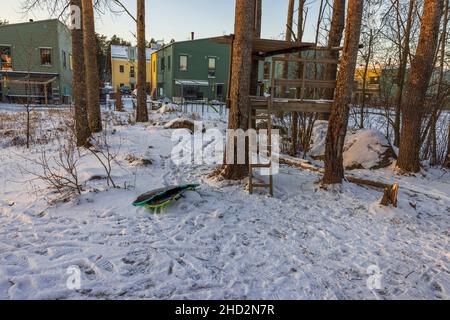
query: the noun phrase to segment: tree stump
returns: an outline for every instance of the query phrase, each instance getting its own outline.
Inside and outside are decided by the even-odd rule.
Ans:
[[[384,189],[384,195],[381,201],[381,205],[386,206],[388,206],[392,204],[395,207],[399,206],[398,205],[398,184],[396,183],[391,186]]]

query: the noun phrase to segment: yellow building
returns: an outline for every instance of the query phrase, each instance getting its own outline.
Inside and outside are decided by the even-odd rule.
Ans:
[[[151,55],[151,95],[152,97],[156,97],[157,91],[157,67],[157,54],[155,50]]]
[[[116,90],[122,87],[128,87],[133,91],[137,86],[138,71],[137,48],[134,47],[111,45],[111,59],[112,87]],[[152,49],[147,49],[147,87],[150,94],[151,80],[152,74],[151,70],[152,66],[151,61]]]
[[[380,97],[381,81],[382,71],[382,67],[378,65],[374,66],[369,66],[365,79],[365,91],[364,88],[364,77],[365,69],[364,65],[358,65],[355,71],[355,77],[356,87],[354,91],[355,102],[362,103],[363,93],[364,93],[366,102],[370,102],[375,100]]]

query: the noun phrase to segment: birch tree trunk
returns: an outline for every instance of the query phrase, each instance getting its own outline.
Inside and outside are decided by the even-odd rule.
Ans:
[[[147,95],[146,86],[147,82],[146,71],[147,62],[146,53],[145,26],[145,0],[137,0],[137,35],[138,57],[138,68],[137,99],[136,118],[136,122],[148,122]]]
[[[343,150],[348,123],[349,113],[349,105],[351,101],[354,78],[358,52],[361,29],[363,4],[364,0],[349,0],[346,26],[344,47],[341,60],[339,72],[337,78],[337,85],[329,121],[326,143],[325,160],[325,173],[323,179],[323,185],[336,184],[340,184],[344,178],[343,157]]]
[[[411,64],[411,69],[409,78],[406,85],[406,90],[402,104],[402,124],[399,154],[397,165],[400,169],[406,172],[420,172],[421,129],[424,112],[424,104],[429,82],[433,71],[434,63],[434,57],[437,49],[439,30],[443,4],[441,0],[425,0],[424,5],[419,41],[416,54]]]
[[[87,145],[91,134],[89,130],[87,108],[87,95],[85,79],[84,49],[83,46],[83,33],[82,29],[73,28],[71,31],[72,51],[73,81],[74,112],[75,118],[75,131],[77,143],[79,147]],[[69,5],[82,8],[82,0],[71,0]]]
[[[229,129],[240,129],[247,130],[248,126],[250,84],[251,78],[252,52],[252,41],[253,33],[248,31],[253,29],[255,18],[255,0],[236,0],[236,6],[233,48],[232,73],[230,96]],[[246,177],[248,173],[248,164],[237,164],[237,151],[242,152],[246,150],[236,150],[236,144],[227,141],[226,152],[234,152],[235,160],[234,164],[225,164],[221,173],[222,177],[229,180],[240,180]],[[231,149],[234,144],[234,150]]]
[[[84,55],[84,61],[86,73],[87,106],[89,127],[91,132],[102,132],[101,114],[99,96],[99,81],[97,65],[96,39],[94,13],[92,0],[82,0],[82,19],[83,33]]]

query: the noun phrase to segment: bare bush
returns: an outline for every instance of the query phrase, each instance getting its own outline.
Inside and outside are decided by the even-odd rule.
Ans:
[[[117,150],[113,150],[108,140],[108,130],[104,129],[101,133],[91,138],[91,146],[87,150],[97,159],[100,164],[104,169],[106,174],[107,184],[108,186],[112,186],[113,188],[117,188],[117,186],[113,179],[112,175],[113,163],[118,164],[117,158],[120,151],[120,146]]]
[[[47,187],[59,193],[64,198],[68,198],[77,195],[81,195],[83,190],[80,181],[77,168],[82,156],[77,150],[72,140],[68,140],[67,143],[59,145],[57,155],[53,156],[49,156],[44,146],[39,156],[37,159],[26,159],[39,167],[39,171],[25,170],[37,179],[45,183]]]

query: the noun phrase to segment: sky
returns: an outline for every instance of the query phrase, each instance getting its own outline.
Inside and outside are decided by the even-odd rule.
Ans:
[[[196,39],[233,33],[234,23],[235,0],[146,0],[146,29],[148,39],[163,40],[168,43],[172,38],[178,41],[190,39],[191,32],[195,32]],[[281,39],[285,31],[288,0],[263,0],[262,38]],[[133,41],[132,31],[136,30],[132,20],[126,13],[118,14],[106,12],[102,14],[97,14],[96,27],[97,32],[108,36],[117,35],[128,40]],[[37,20],[50,18],[48,12],[41,10],[37,10],[31,13],[25,14],[21,8],[22,0],[0,0],[0,19],[8,20],[10,23],[27,21],[31,19]],[[315,31],[314,22],[317,18],[318,5],[317,0],[311,0],[309,6],[309,10],[305,37],[303,41],[313,41]],[[136,14],[136,0],[122,0],[130,12]]]

